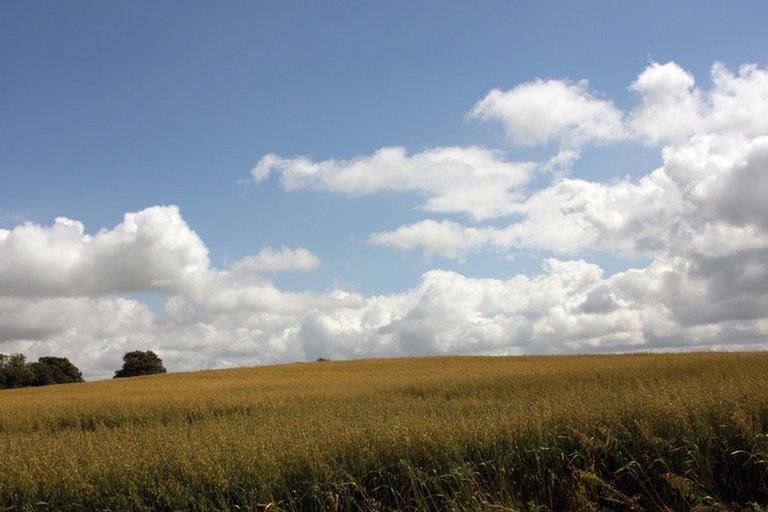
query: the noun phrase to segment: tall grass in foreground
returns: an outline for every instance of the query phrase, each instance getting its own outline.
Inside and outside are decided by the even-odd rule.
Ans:
[[[497,358],[429,358],[317,363],[191,373],[0,392],[0,509],[27,510],[691,510],[767,510],[768,494],[768,353]]]

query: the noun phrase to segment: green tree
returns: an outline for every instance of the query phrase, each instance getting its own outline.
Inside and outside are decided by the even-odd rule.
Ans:
[[[34,373],[26,362],[26,357],[22,354],[19,353],[8,356],[3,355],[0,359],[0,377],[4,388],[14,388],[30,386],[34,383]]]
[[[52,384],[79,382],[83,382],[82,374],[79,369],[66,358],[49,356],[39,358],[38,362],[29,364],[34,374],[33,386],[40,386]]]
[[[137,351],[127,352],[123,357],[123,367],[115,372],[114,378],[128,377],[153,374],[166,373],[166,369],[163,365],[162,361],[152,350],[144,351]]]
[[[11,388],[78,382],[83,382],[82,372],[66,358],[49,356],[39,358],[38,362],[27,363],[24,354],[15,354],[9,355],[0,354],[0,389]]]

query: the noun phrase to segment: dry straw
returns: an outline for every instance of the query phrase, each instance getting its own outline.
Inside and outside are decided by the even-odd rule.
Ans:
[[[493,358],[465,357],[328,362],[178,374],[0,392],[0,509],[25,510],[665,510],[762,508],[767,502],[768,353],[711,354]]]

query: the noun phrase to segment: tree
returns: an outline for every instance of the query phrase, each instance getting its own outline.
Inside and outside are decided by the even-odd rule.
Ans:
[[[3,355],[0,358],[0,381],[2,381],[2,387],[7,388],[14,388],[32,386],[34,379],[34,373],[26,362],[26,358],[23,354],[18,353],[8,356]]]
[[[13,354],[9,356],[0,354],[0,389],[7,388],[14,388],[78,382],[83,382],[83,378],[79,369],[66,358],[49,356],[39,358],[37,362],[27,363],[24,354]]]
[[[51,384],[79,382],[83,382],[82,372],[66,358],[49,356],[39,358],[38,362],[29,364],[35,376],[33,386],[39,386]]]
[[[166,373],[166,369],[163,365],[162,361],[152,350],[144,351],[140,351],[127,352],[123,357],[123,367],[115,372],[114,378],[128,377],[153,374]]]

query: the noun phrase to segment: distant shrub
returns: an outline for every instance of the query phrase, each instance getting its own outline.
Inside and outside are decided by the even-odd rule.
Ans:
[[[37,362],[27,363],[24,354],[14,354],[8,355],[0,354],[0,388],[14,388],[78,382],[83,382],[82,372],[66,358],[49,356],[39,358]]]
[[[144,351],[136,351],[128,352],[122,357],[124,362],[123,367],[115,372],[114,378],[129,377],[163,373],[167,372],[160,358],[152,350]]]

